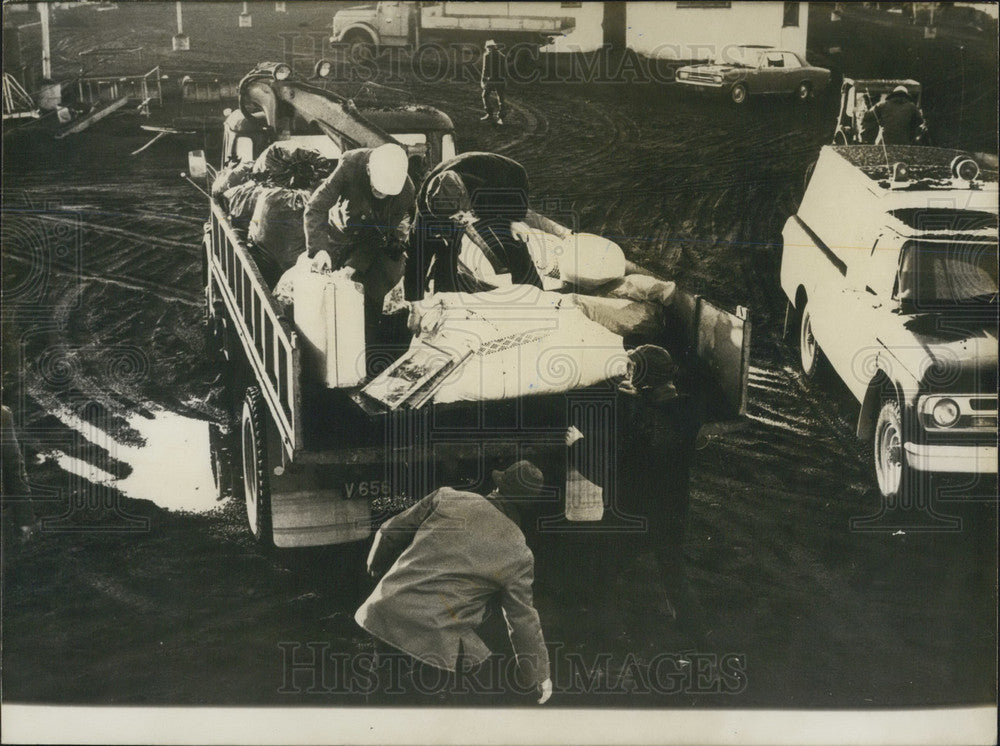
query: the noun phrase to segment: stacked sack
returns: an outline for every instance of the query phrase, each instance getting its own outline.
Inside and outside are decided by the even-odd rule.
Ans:
[[[333,171],[336,162],[322,156],[317,150],[300,146],[290,142],[280,141],[271,144],[261,154],[252,166],[252,173],[257,180],[276,186],[312,190]]]
[[[259,186],[257,190],[255,206],[249,222],[248,238],[259,248],[283,271],[293,266],[298,256],[304,252],[306,247],[303,219],[304,209],[312,191],[278,186]]]
[[[324,157],[316,150],[284,141],[271,143],[255,161],[237,163],[221,170],[212,185],[211,193],[227,211],[232,225],[236,230],[245,231],[259,269],[269,283],[275,282],[283,271],[294,265],[297,257],[305,250],[305,237],[302,217],[305,205],[313,190],[335,169],[336,161]]]
[[[249,162],[238,162],[220,170],[211,186],[211,196],[220,201],[223,207],[228,210],[229,203],[225,196],[228,191],[251,180],[253,164]]]
[[[265,278],[273,282],[286,270],[294,265],[298,256],[305,251],[305,237],[303,219],[304,208],[313,191],[332,171],[337,163],[322,156],[318,151],[286,142],[276,142],[264,150],[253,165],[251,174],[260,184],[256,194],[254,209],[249,220],[248,238],[263,254],[261,263],[269,266],[267,271],[262,267]]]

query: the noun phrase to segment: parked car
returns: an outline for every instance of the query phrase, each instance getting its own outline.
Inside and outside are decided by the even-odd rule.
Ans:
[[[798,213],[787,220],[779,281],[789,303],[785,330],[797,329],[802,371],[811,378],[822,364],[828,364],[861,405],[856,435],[872,443],[874,473],[879,489],[887,501],[928,498],[927,474],[997,475],[997,172],[968,153],[931,147],[856,145],[823,147]]]
[[[830,70],[809,65],[807,61],[797,53],[760,45],[743,45],[733,48],[728,48],[722,57],[710,63],[686,66],[678,69],[675,80],[680,84],[704,91],[726,93],[737,106],[745,103],[750,94],[793,94],[797,100],[807,100],[826,87],[830,78]]]

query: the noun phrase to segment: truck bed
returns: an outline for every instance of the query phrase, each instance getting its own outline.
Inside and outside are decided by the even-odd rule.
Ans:
[[[422,8],[421,20],[422,28],[429,30],[512,31],[526,31],[546,33],[560,33],[574,22],[572,18],[564,17],[505,15],[497,13],[495,5],[480,6],[489,10],[489,15],[471,12],[463,12],[454,8],[454,2]],[[474,4],[462,3],[458,5],[470,6]]]
[[[616,395],[610,383],[553,395],[526,396],[508,400],[425,405],[421,410],[386,413],[364,400],[358,389],[330,389],[315,381],[304,371],[302,341],[274,298],[241,234],[233,229],[219,203],[211,201],[212,217],[206,232],[209,303],[224,305],[249,367],[264,396],[286,456],[290,461],[340,458],[344,449],[382,446],[416,427],[432,429],[435,436],[475,442],[506,441],[516,446],[526,439],[562,442],[571,407],[576,399],[613,401]],[[743,411],[749,361],[750,324],[745,312],[728,313],[696,295],[678,289],[666,316],[666,333],[659,339],[626,340],[630,347],[649,341],[669,349],[688,377],[687,391],[708,403],[705,416],[717,419],[735,416]],[[387,319],[390,332],[379,343],[379,354],[396,349],[401,356],[411,342],[403,313]],[[536,225],[553,231],[566,229],[539,215]]]

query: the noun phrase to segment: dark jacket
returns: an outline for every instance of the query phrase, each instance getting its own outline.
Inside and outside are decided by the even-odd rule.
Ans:
[[[434,177],[448,170],[459,176],[469,193],[472,212],[480,219],[475,228],[477,233],[493,250],[499,260],[511,273],[514,282],[542,286],[525,245],[512,241],[509,235],[509,223],[524,220],[528,207],[528,179],[526,170],[514,160],[497,154],[472,151],[443,162],[429,172],[422,183],[416,199],[416,217],[411,231],[405,283],[406,296],[410,301],[422,298],[431,262],[435,257],[435,291],[470,290],[474,288],[459,288],[457,281],[457,261],[464,229],[450,220],[450,215],[434,215],[428,203],[428,187]]]
[[[506,57],[495,47],[487,47],[484,53],[483,60],[483,67],[481,81],[484,84],[491,84],[504,83],[506,79]]]
[[[349,151],[343,154],[336,169],[313,193],[306,205],[303,217],[307,251],[310,258],[323,249],[330,254],[333,267],[339,268],[354,249],[380,245],[387,248],[401,250],[409,225],[409,216],[412,209],[415,189],[412,182],[408,177],[400,194],[376,200],[372,192],[367,166],[371,149],[364,148]],[[339,203],[344,203],[347,213],[347,230],[343,231],[329,223],[329,210]]]
[[[549,663],[539,618],[532,601],[534,559],[522,533],[500,504],[476,494],[443,487],[384,524],[377,534],[368,559],[369,570],[375,574],[386,572],[372,593],[357,611],[354,619],[370,634],[428,664],[454,671],[460,651],[475,664],[483,661],[491,653],[474,630],[482,624],[489,601],[498,595],[514,651],[523,669],[537,685],[549,677]]]
[[[920,109],[909,97],[901,93],[889,94],[886,99],[873,107],[864,115],[862,126],[863,140],[874,143],[880,126],[883,133],[883,144],[888,145],[909,145],[915,143],[924,122]]]

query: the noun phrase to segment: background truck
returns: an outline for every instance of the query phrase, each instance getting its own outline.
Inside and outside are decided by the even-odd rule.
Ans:
[[[261,543],[289,547],[341,544],[365,540],[380,521],[443,484],[462,485],[474,490],[488,487],[491,470],[525,457],[544,464],[565,461],[567,424],[576,416],[605,416],[614,401],[616,387],[608,384],[552,395],[535,395],[503,400],[429,404],[421,408],[382,411],[361,405],[357,388],[328,388],[305,362],[305,346],[261,275],[245,236],[234,228],[220,202],[211,198],[203,242],[207,324],[225,382],[229,427],[214,429],[212,462],[220,495],[243,493],[250,530]],[[231,157],[252,158],[277,137],[316,146],[317,127],[328,140],[326,149],[348,143],[366,146],[381,144],[388,137],[406,141],[425,133],[382,131],[337,97],[287,77],[283,68],[273,65],[257,68],[244,82],[239,111],[230,115],[225,126],[223,164]],[[671,309],[669,345],[704,401],[709,418],[734,418],[743,413],[749,362],[750,324],[746,308],[730,314],[694,294],[678,289]],[[398,345],[384,344],[373,352],[383,368],[404,353],[411,338],[404,314],[383,318],[384,325],[398,329]],[[556,236],[569,230],[551,219],[530,212],[527,223]],[[190,154],[192,174],[211,173],[200,152]],[[563,486],[550,484],[554,512],[562,513]],[[436,141],[445,139],[438,129],[443,113],[426,117]],[[442,152],[436,144],[428,152]]]
[[[881,494],[890,500],[926,500],[931,493],[925,477],[933,474],[995,475],[997,471],[997,172],[984,170],[966,153],[929,147],[853,145],[823,147],[797,213],[784,226],[780,282],[789,302],[785,331],[797,327],[801,366],[810,378],[826,360],[861,405],[857,423],[857,437],[871,440],[875,475]]]
[[[534,4],[552,6],[552,15],[521,13],[517,3],[438,2],[405,2],[396,0],[342,10],[334,14],[331,42],[375,47],[390,46],[418,46],[425,43],[451,41],[480,44],[491,38],[502,44],[525,42],[548,44],[556,37],[570,33],[576,27],[573,17],[558,15],[559,3]]]

